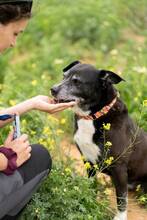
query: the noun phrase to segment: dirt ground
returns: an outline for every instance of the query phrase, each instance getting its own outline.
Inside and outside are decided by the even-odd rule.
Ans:
[[[75,164],[76,168],[81,175],[85,175],[86,173],[84,168],[83,163],[81,159],[81,156],[75,145],[70,144],[68,141],[63,141],[61,145],[62,147],[62,149],[63,157],[67,156],[70,157],[75,160]],[[133,193],[129,193],[128,198],[128,220],[147,220],[147,210],[146,210],[138,205],[134,195]],[[114,188],[110,188],[109,196],[110,202],[111,207],[114,209],[116,208],[116,200]]]
[[[134,194],[129,192],[128,199],[128,220],[147,220],[147,210],[146,210],[143,208],[142,208],[137,204]],[[115,192],[113,188],[112,190],[112,194],[109,196],[110,200],[110,201],[112,208],[116,208]]]

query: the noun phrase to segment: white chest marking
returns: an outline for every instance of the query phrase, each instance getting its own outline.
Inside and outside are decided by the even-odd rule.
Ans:
[[[84,111],[77,105],[75,105],[72,109],[74,113],[75,113],[82,116],[88,116],[90,112],[91,111]]]
[[[86,160],[87,160],[93,163],[94,165],[98,159],[99,154],[100,156],[100,150],[98,146],[93,142],[93,134],[95,133],[95,129],[92,120],[87,120],[81,119],[77,121],[78,125],[78,129],[76,133],[75,134],[74,139],[75,141],[78,145],[82,153]]]

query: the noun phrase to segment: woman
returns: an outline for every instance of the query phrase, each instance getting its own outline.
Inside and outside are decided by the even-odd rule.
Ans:
[[[22,134],[19,138],[13,140],[13,131],[8,136],[2,148],[0,148],[0,219],[17,219],[19,213],[27,203],[44,178],[47,176],[51,169],[51,158],[47,150],[42,146],[38,144],[31,146],[30,145],[28,137],[26,134]],[[8,48],[15,46],[18,35],[23,32],[28,23],[31,16],[32,0],[0,0],[0,54]],[[8,108],[0,111],[0,115],[7,114],[14,114],[16,113],[20,115],[29,111],[34,110],[38,110],[50,113],[55,113],[63,110],[67,108],[71,107],[75,104],[74,102],[57,104],[53,104],[53,101],[46,96],[41,96],[41,95],[32,98],[21,103],[13,107]],[[11,121],[10,119],[5,121],[0,121],[0,127],[2,127]]]

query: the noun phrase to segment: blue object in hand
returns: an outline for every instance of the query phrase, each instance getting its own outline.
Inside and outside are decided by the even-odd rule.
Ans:
[[[0,120],[4,121],[9,119],[14,118],[14,115],[6,114],[4,115],[0,115]]]
[[[13,140],[20,137],[21,136],[20,127],[20,119],[18,115],[4,114],[6,115],[0,115],[0,120],[5,121],[9,119],[13,119],[13,125],[14,129]]]

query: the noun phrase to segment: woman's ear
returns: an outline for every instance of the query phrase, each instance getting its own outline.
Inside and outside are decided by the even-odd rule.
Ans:
[[[126,81],[125,80],[115,73],[111,71],[105,70],[100,70],[99,75],[100,73],[100,77],[103,81],[107,81],[112,83],[113,84],[117,84],[122,81]]]
[[[71,63],[63,69],[63,72],[67,72],[69,70],[74,66],[81,63],[79,62],[81,61],[75,61]]]

